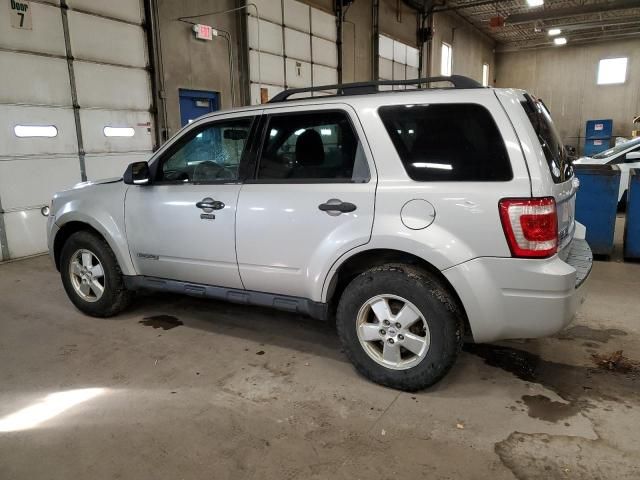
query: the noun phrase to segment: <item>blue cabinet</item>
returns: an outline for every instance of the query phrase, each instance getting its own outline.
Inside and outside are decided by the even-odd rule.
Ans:
[[[584,155],[591,156],[610,148],[613,129],[613,119],[602,119],[600,120],[590,120],[586,122],[585,140],[584,151]]]

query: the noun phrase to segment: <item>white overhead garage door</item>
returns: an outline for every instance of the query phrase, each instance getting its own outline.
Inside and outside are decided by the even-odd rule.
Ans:
[[[285,88],[292,88],[336,84],[338,80],[337,29],[335,16],[295,0],[252,0],[258,9],[259,21],[256,15],[256,9],[248,4],[248,33],[251,104],[261,104],[261,87],[269,99]]]
[[[145,33],[143,27],[143,7],[140,0],[59,0],[39,1],[5,0],[0,7],[0,126],[0,260],[46,252],[45,225],[46,219],[40,212],[55,192],[81,181],[120,176],[129,162],[148,158],[153,147],[151,107],[152,100]]]
[[[419,50],[403,43],[383,35],[379,35],[379,80],[406,80],[419,78]],[[392,89],[404,89],[405,87],[401,85],[397,85]],[[385,86],[380,90],[390,89],[393,87]]]

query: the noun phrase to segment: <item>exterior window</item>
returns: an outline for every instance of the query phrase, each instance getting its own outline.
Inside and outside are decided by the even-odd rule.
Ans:
[[[509,158],[501,135],[493,118],[486,108],[476,104],[431,104],[429,105],[405,105],[387,106],[379,108],[379,114],[409,177],[417,181],[507,181],[512,179],[512,172]]]
[[[220,182],[237,180],[239,166],[252,123],[252,118],[237,120],[233,120],[217,122],[192,131],[186,137],[168,156],[161,160],[161,164],[157,171],[157,181],[164,182]]]
[[[108,137],[132,137],[136,134],[134,128],[130,127],[117,127],[105,126],[103,130],[104,135]]]
[[[452,72],[452,46],[442,41],[441,52],[441,74],[445,76],[450,76]]]
[[[541,100],[535,100],[529,95],[525,93],[525,100],[520,102],[525,111],[537,135],[547,161],[552,178],[555,183],[561,183],[573,177],[574,172],[567,155],[566,149],[559,134],[556,129],[547,108]]]
[[[618,58],[603,59],[599,61],[597,83],[598,85],[621,84],[626,81],[626,75],[628,59],[629,58],[624,57]]]
[[[482,67],[482,85],[486,87],[490,86],[489,85],[489,64],[484,63]]]
[[[298,182],[307,180],[312,181],[356,181],[365,182],[369,180],[369,172],[364,152],[346,114],[342,112],[330,111],[326,112],[300,113],[272,116],[269,122],[267,133],[260,160],[257,180],[268,180]]]
[[[22,138],[29,137],[45,137],[49,138],[56,137],[58,132],[56,127],[52,125],[14,125],[14,134],[18,137]]]

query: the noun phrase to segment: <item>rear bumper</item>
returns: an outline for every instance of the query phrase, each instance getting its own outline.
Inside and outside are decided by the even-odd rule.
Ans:
[[[469,320],[474,342],[486,342],[517,338],[533,338],[553,335],[568,325],[586,296],[592,261],[591,250],[584,239],[574,238],[564,261],[557,255],[549,259],[479,258],[458,265],[442,272],[451,283],[461,300]]]

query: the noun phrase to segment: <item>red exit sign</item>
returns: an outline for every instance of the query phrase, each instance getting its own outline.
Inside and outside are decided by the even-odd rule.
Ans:
[[[214,36],[217,36],[217,31],[208,25],[201,24],[197,24],[193,26],[193,30],[197,39],[204,40],[212,40]]]

